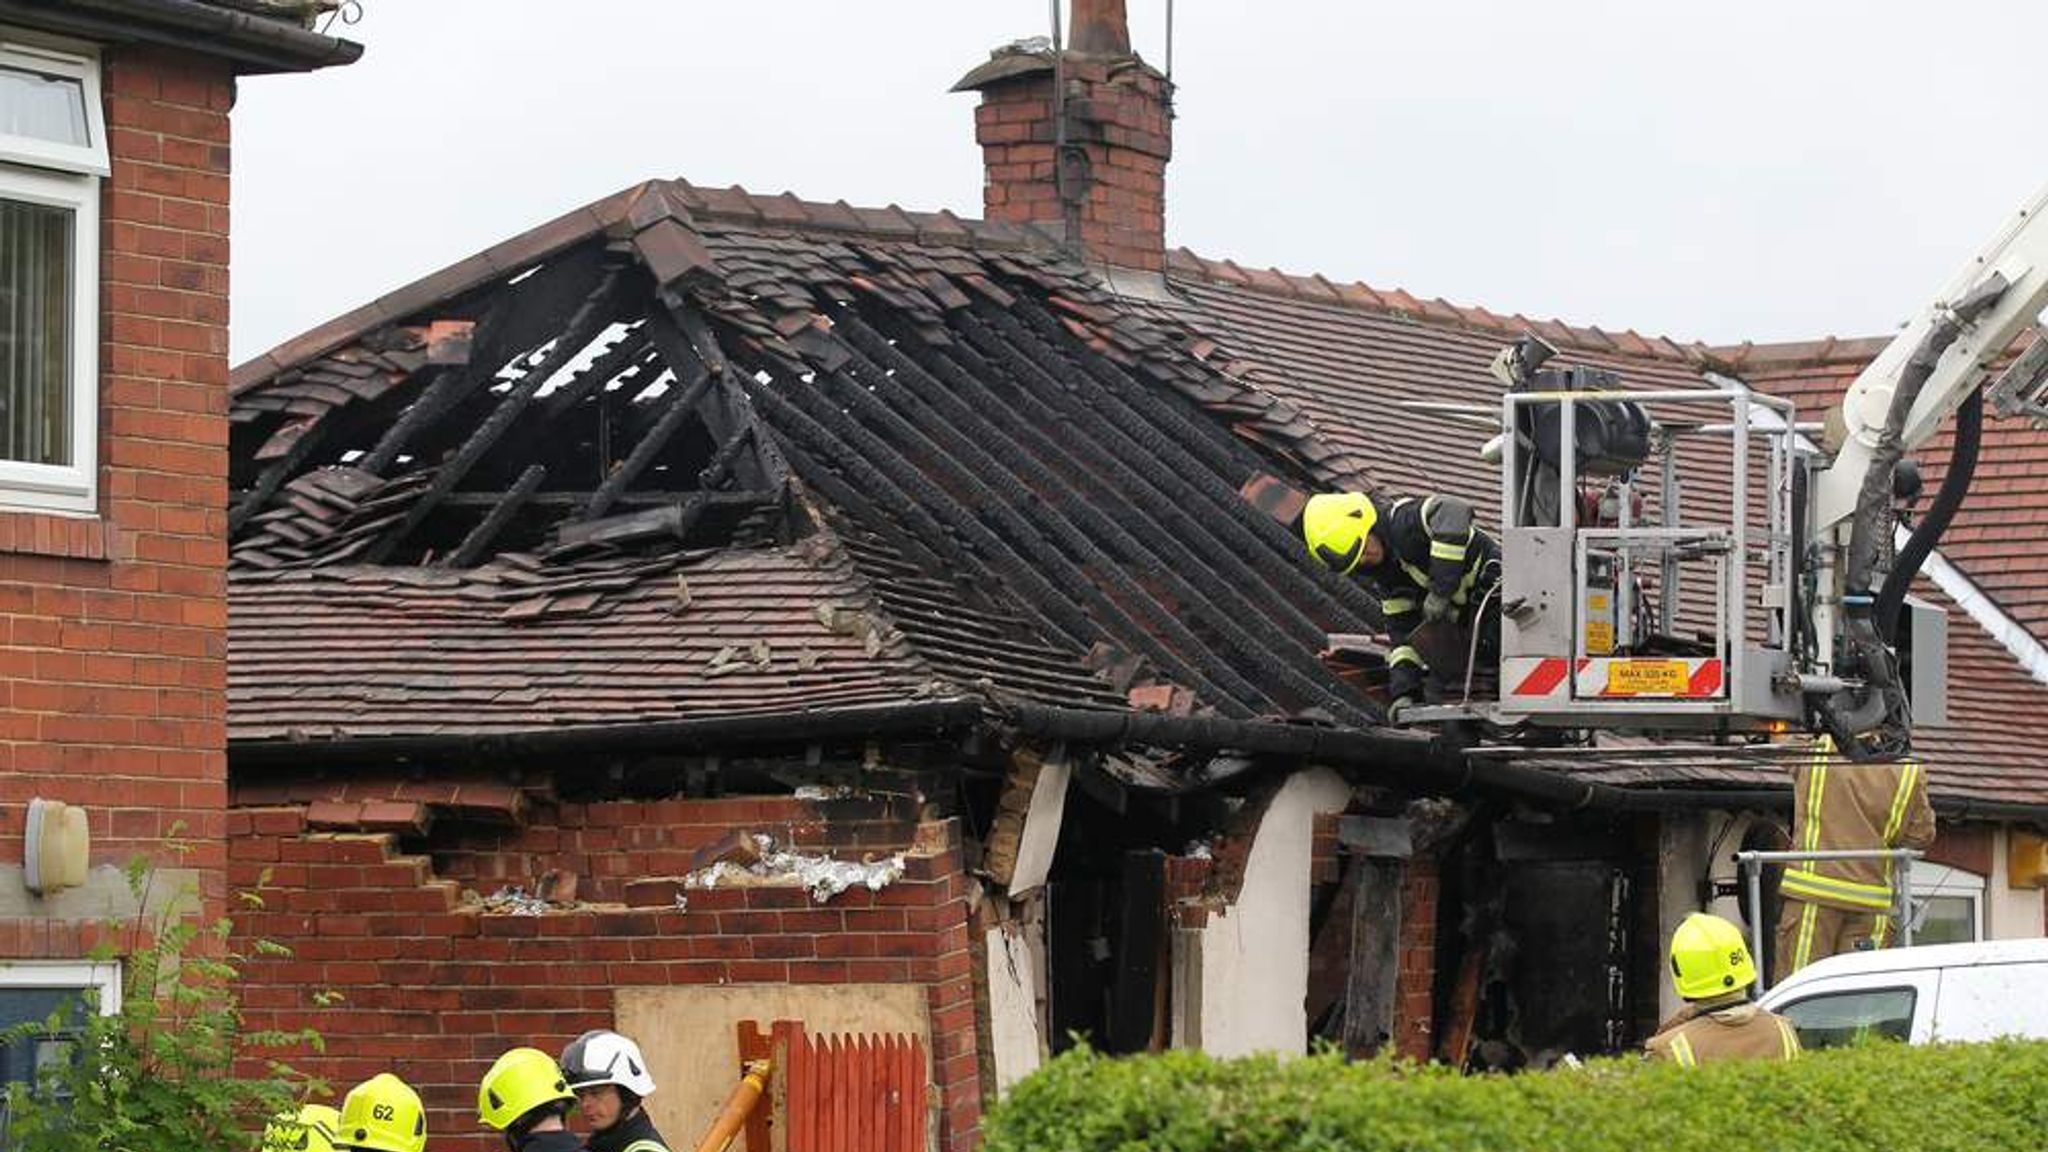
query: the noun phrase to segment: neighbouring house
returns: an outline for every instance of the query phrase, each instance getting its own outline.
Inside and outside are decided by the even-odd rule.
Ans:
[[[1637,1044],[1666,1012],[1662,940],[1681,913],[1716,899],[1735,847],[1766,845],[1791,807],[1784,762],[1749,750],[1673,759],[1618,746],[1529,761],[1473,754],[1383,723],[1380,705],[1318,659],[1326,633],[1371,631],[1378,604],[1308,563],[1272,492],[1359,485],[1494,498],[1474,427],[1404,400],[1490,400],[1492,353],[1530,327],[1578,361],[1660,388],[1725,376],[1790,395],[1808,376],[1746,373],[1743,354],[1508,317],[1165,251],[1170,88],[1130,51],[1120,2],[1076,3],[1069,54],[1016,45],[968,74],[989,176],[983,220],[651,181],[543,224],[299,337],[234,370],[229,449],[229,883],[267,889],[242,931],[294,949],[252,966],[245,1004],[254,1025],[317,1025],[327,1044],[306,1063],[341,1084],[391,1067],[423,1090],[437,1148],[491,1148],[472,1116],[476,1079],[509,1043],[557,1048],[586,1028],[615,1026],[640,1037],[664,1086],[650,1104],[671,1138],[693,1140],[739,1072],[739,1023],[915,1038],[926,1056],[893,1084],[925,1098],[933,1147],[970,1149],[993,1095],[1081,1031],[1106,1049],[1302,1050],[1312,1037],[1500,1068]],[[1994,587],[1949,577],[1994,554],[1948,556],[1925,593],[1952,608],[1951,726],[1924,739],[1944,824],[1935,920],[1950,934],[2040,934],[2043,894],[2018,865],[2048,813],[2041,675],[2013,655]]]
[[[40,1018],[82,988],[118,989],[119,965],[88,960],[105,919],[135,912],[122,867],[139,853],[157,867],[160,894],[189,891],[216,915],[223,910],[226,804],[225,711],[230,119],[239,77],[348,64],[361,48],[314,32],[299,17],[309,4],[7,0],[0,2],[0,1025]],[[0,1045],[0,1082],[25,1079],[33,1053]]]

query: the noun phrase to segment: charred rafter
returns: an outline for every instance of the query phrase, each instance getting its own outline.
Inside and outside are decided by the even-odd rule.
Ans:
[[[526,468],[510,490],[498,497],[483,520],[466,536],[453,554],[442,562],[444,566],[462,568],[472,566],[482,558],[498,535],[532,497],[546,477],[548,471],[544,465],[534,464]]]
[[[585,506],[581,519],[594,520],[604,516],[616,499],[664,449],[671,438],[691,416],[703,417],[699,407],[713,385],[713,374],[709,367],[683,344],[680,331],[663,315],[655,315],[648,321],[649,334],[676,376],[668,391],[658,402],[662,407],[661,414],[624,460],[613,468]]]
[[[623,275],[615,269],[605,275],[598,287],[587,296],[558,338],[499,403],[490,416],[462,443],[451,460],[440,466],[426,491],[418,496],[399,523],[368,550],[367,563],[382,563],[437,507],[441,498],[450,493],[514,423],[550,378],[584,348],[610,321],[609,309]]]

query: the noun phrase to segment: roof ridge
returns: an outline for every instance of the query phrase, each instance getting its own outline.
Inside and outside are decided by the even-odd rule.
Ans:
[[[1894,336],[1874,336],[1843,338],[1830,335],[1817,339],[1759,343],[1752,341],[1707,347],[1709,354],[1738,369],[1770,368],[1775,369],[1815,368],[1869,362],[1893,340]]]
[[[932,210],[908,209],[892,201],[878,208],[851,204],[843,198],[830,201],[806,199],[787,189],[771,195],[750,191],[737,183],[720,189],[694,185],[682,176],[661,182],[676,192],[695,217],[706,220],[739,221],[751,224],[847,233],[924,242],[957,243],[963,240],[999,247],[1043,247],[1050,239],[1031,229],[1005,221],[960,216],[947,207]]]
[[[1617,335],[1591,325],[1574,325],[1561,320],[1534,321],[1518,313],[1508,317],[1479,305],[1460,305],[1439,297],[1423,301],[1401,288],[1377,288],[1360,281],[1337,283],[1320,274],[1292,274],[1276,268],[1250,273],[1231,259],[1210,260],[1183,246],[1168,252],[1167,273],[1191,274],[1213,282],[1241,286],[1282,296],[1332,303],[1360,310],[1389,313],[1420,321],[1489,332],[1515,333],[1518,328],[1535,331],[1561,348],[1698,365],[1718,365],[1724,362],[1719,350],[1700,341],[1687,343],[1665,336],[1643,336],[1631,328]]]

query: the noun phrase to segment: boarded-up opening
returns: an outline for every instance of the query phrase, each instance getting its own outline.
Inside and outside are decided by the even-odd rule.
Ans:
[[[926,988],[918,985],[727,985],[723,986],[620,988],[616,993],[616,1029],[640,1042],[659,1089],[646,1103],[655,1123],[675,1146],[692,1147],[715,1118],[741,1073],[736,1029],[739,1021],[797,1020],[812,1034],[908,1033],[922,1042],[923,1053],[930,1053],[931,1039]]]

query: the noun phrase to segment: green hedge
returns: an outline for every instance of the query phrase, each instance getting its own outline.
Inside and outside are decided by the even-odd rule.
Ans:
[[[1219,1061],[1194,1051],[1112,1059],[1085,1049],[1069,1051],[1014,1086],[988,1119],[986,1152],[1368,1152],[1491,1152],[1561,1150],[1576,1152],[1840,1152],[1881,1149],[1976,1152],[2048,1148],[2048,1042],[1916,1047],[1882,1043],[1811,1053],[1794,1064],[1732,1063],[1687,1070],[1630,1058],[1538,1073],[1466,1077],[1445,1069],[1379,1061],[1350,1063],[1331,1053],[1283,1061],[1268,1056]]]

